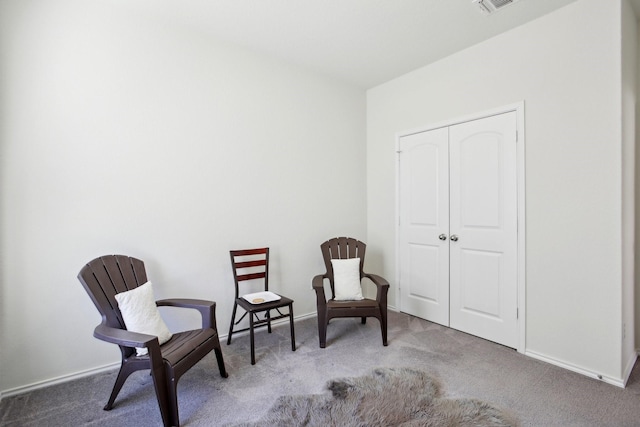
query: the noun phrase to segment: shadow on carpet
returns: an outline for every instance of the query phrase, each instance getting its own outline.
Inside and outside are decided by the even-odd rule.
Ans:
[[[517,421],[511,415],[488,403],[479,400],[462,398],[456,399],[443,397],[440,384],[436,379],[422,371],[408,368],[379,368],[362,377],[337,379],[327,382],[327,388],[332,394],[291,396],[283,396],[278,399],[265,415],[256,421],[232,425],[236,427],[263,426],[339,426],[343,427],[372,426],[517,426]]]

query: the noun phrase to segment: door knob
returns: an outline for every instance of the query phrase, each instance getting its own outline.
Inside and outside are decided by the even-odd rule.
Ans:
[[[443,241],[447,239],[447,236],[444,234],[440,234],[439,237],[439,239]]]
[[[458,236],[456,235],[451,235],[450,240],[456,242],[454,241],[458,241]]]

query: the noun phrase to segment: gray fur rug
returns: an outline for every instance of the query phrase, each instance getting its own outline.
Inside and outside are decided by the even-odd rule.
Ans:
[[[275,403],[259,420],[249,423],[237,424],[236,427],[263,426],[338,426],[342,427],[405,426],[517,426],[517,421],[512,416],[488,403],[473,399],[451,399],[442,396],[441,387],[438,381],[424,372],[408,368],[377,368],[364,377],[338,379],[329,381],[326,388],[331,392],[321,395],[282,396]]]

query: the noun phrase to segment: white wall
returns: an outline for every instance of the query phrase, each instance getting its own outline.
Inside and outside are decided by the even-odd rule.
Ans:
[[[528,353],[617,382],[621,382],[622,215],[620,29],[620,4],[598,0],[580,0],[546,16],[368,91],[367,100],[367,135],[368,245],[381,253],[380,274],[396,278],[395,253],[396,212],[395,189],[395,134],[399,132],[461,117],[525,100],[526,138],[526,348]],[[394,288],[389,302],[396,304]]]
[[[622,262],[622,354],[621,366],[623,370],[623,378],[627,379],[636,360],[634,307],[635,267],[635,223],[636,219],[635,180],[635,160],[636,124],[637,74],[638,49],[637,36],[637,21],[633,10],[628,0],[622,0],[620,9],[621,35],[621,98],[622,124],[621,128],[622,140],[622,246],[623,257]]]
[[[177,296],[216,299],[218,323],[223,335],[227,330],[234,295],[228,250],[268,244],[272,250],[272,288],[294,298],[297,316],[315,312],[315,300],[310,283],[312,275],[323,272],[319,244],[334,235],[366,236],[365,91],[237,48],[212,41],[202,34],[124,9],[123,2],[9,0],[0,2],[0,221],[2,267],[0,273],[0,393],[117,362],[120,354],[116,347],[94,339],[91,332],[101,319],[75,276],[86,261],[103,254],[124,253],[144,259],[158,298]],[[169,322],[170,327],[187,327],[192,317]]]

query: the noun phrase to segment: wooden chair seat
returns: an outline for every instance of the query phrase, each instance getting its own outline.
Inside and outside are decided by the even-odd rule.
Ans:
[[[342,301],[330,300],[326,303],[328,309],[345,309],[356,310],[361,309],[365,310],[370,309],[379,310],[379,303],[373,299],[366,299],[354,301]],[[349,317],[355,317],[351,316]],[[356,317],[360,316],[355,316]]]
[[[219,340],[217,332],[209,328],[207,329],[193,330],[174,333],[171,339],[160,347],[163,358],[168,365],[173,366],[177,366],[194,352],[204,352],[205,356],[210,351],[215,349],[215,340]]]

